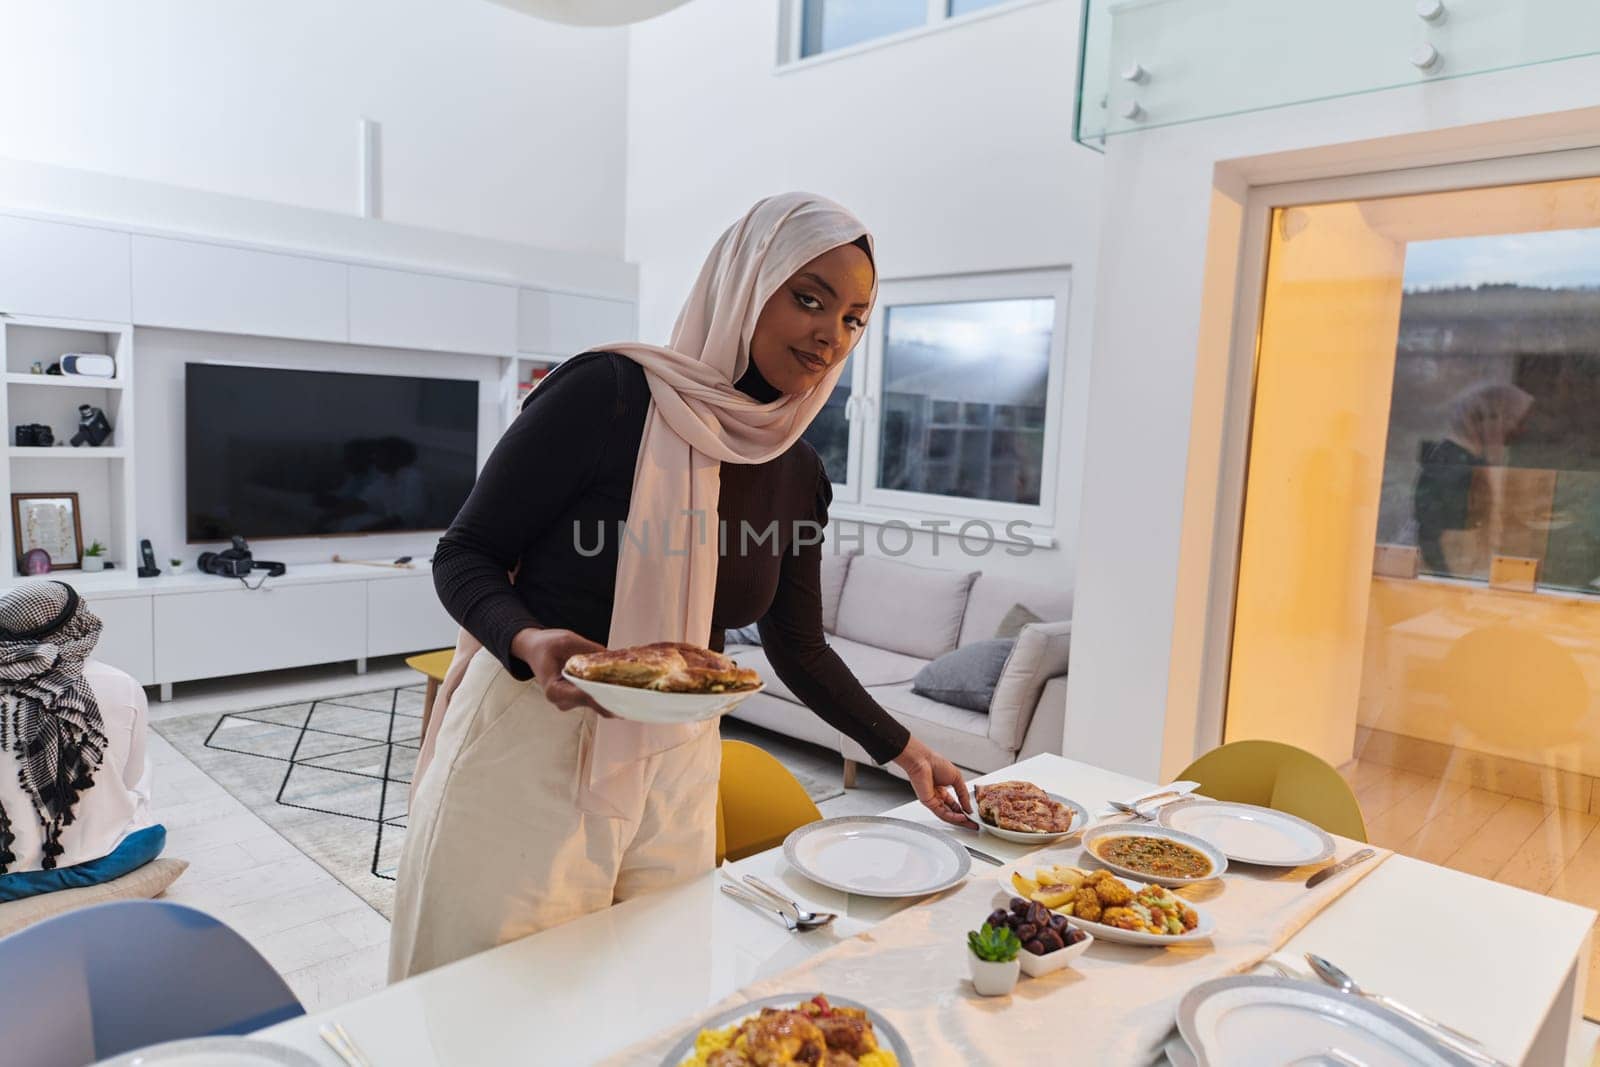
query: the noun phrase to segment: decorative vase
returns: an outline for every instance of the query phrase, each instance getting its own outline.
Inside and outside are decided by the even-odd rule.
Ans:
[[[982,996],[1007,996],[1014,990],[1020,971],[1020,960],[1015,958],[1005,962],[997,962],[982,960],[969,950],[968,954],[972,980],[975,990]]]
[[[85,556],[82,560],[82,570],[87,573],[91,573],[103,571],[104,567],[104,558],[99,556]]]

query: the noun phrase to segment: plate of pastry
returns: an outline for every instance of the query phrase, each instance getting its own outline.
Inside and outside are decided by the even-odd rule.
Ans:
[[[1082,830],[1089,822],[1088,811],[1076,801],[1045,791],[1035,784],[1017,781],[978,784],[973,787],[975,820],[983,831],[1005,840],[1023,844],[1042,845],[1053,843]]]
[[[564,666],[563,676],[616,716],[640,722],[664,724],[695,722],[717,718],[764,688],[759,674],[719,653],[693,645],[674,642],[661,642],[621,649],[611,649],[570,657]]]

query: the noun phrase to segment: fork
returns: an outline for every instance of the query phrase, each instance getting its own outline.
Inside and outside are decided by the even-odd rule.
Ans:
[[[774,906],[761,897],[737,884],[724,881],[719,884],[722,892],[743,902],[753,905],[762,911],[777,915],[791,933],[800,932],[801,928],[797,921],[785,910]]]

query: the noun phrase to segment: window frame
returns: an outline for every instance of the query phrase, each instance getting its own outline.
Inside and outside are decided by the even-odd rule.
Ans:
[[[1009,521],[1027,522],[1031,532],[1019,538],[1030,543],[1053,543],[1059,503],[1058,494],[1066,420],[1065,413],[1071,273],[1069,268],[1048,269],[882,281],[868,332],[852,358],[852,398],[847,412],[850,435],[849,462],[842,478],[832,471],[835,504],[845,504],[845,517],[868,521],[983,520],[994,526],[998,540],[1019,540],[1001,532]],[[1040,500],[1036,505],[882,488],[876,483],[881,453],[881,421],[885,333],[889,309],[899,306],[1045,298],[1055,300],[1048,358]]]
[[[948,14],[950,0],[927,0],[924,21],[919,25],[838,48],[825,50],[808,56],[801,54],[804,38],[804,8],[806,0],[778,0],[779,7],[776,73],[791,71],[903,42],[930,33],[1007,13],[1041,3],[1059,2],[1059,0],[1002,0],[988,7],[959,15]]]

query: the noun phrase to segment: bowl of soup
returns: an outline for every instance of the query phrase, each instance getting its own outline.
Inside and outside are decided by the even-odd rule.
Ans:
[[[1228,867],[1227,857],[1211,844],[1196,836],[1154,825],[1109,823],[1100,825],[1084,833],[1083,845],[1088,855],[1115,873],[1145,882],[1171,887],[1193,884],[1219,877]]]

